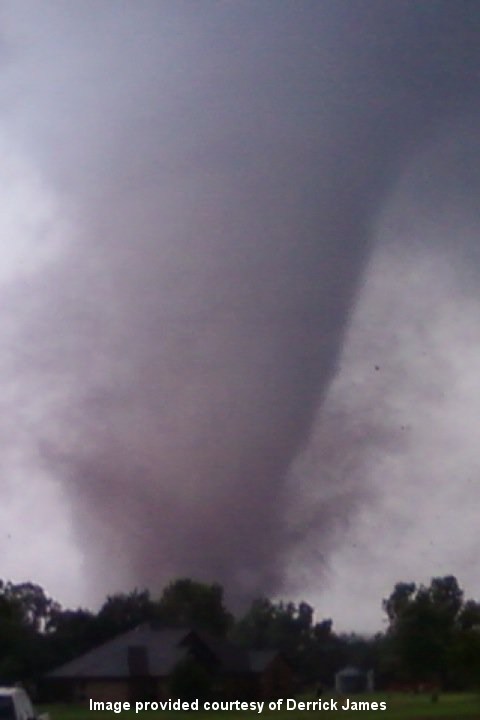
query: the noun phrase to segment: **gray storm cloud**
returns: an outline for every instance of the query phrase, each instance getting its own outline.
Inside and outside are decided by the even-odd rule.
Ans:
[[[235,598],[282,588],[290,556],[307,531],[328,550],[333,528],[301,510],[301,483],[292,486],[291,466],[305,449],[327,389],[338,368],[339,353],[370,249],[376,221],[406,157],[453,115],[469,111],[476,78],[479,14],[474,2],[388,3],[358,2],[251,3],[194,2],[6,3],[3,7],[2,123],[10,142],[28,156],[56,200],[54,217],[40,223],[35,241],[40,245],[56,222],[65,239],[39,270],[3,284],[4,330],[8,351],[3,363],[13,402],[5,402],[5,436],[11,446],[28,447],[42,471],[58,479],[68,496],[77,540],[91,563],[92,585],[110,587],[121,582],[157,587],[176,574],[223,582]],[[332,504],[347,514],[366,490],[357,487]],[[340,475],[352,475],[346,471],[325,473],[321,486],[333,489]]]

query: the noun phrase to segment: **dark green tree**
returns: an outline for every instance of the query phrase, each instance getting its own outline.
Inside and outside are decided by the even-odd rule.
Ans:
[[[389,597],[383,600],[382,604],[383,608],[387,615],[390,625],[390,629],[394,628],[402,617],[412,601],[417,588],[416,587],[415,583],[398,582],[395,586],[393,591]]]
[[[143,623],[148,622],[153,619],[154,611],[154,604],[151,598],[148,590],[141,590],[135,589],[129,593],[120,593],[108,596],[105,602],[98,613],[95,619],[96,632],[98,641],[103,641]]]
[[[59,609],[59,605],[45,594],[40,586],[33,583],[16,583],[0,581],[0,679],[4,682],[14,682],[21,679],[30,679],[38,677],[48,667],[49,659],[48,646],[49,642],[48,633],[51,616]]]
[[[434,577],[429,586],[416,587],[414,583],[398,583],[389,597],[382,603],[389,619],[388,646],[391,654],[392,666],[400,678],[413,682],[435,681],[445,687],[449,685],[452,675],[452,653],[455,645],[463,601],[463,593],[454,576]]]
[[[155,619],[164,625],[190,627],[206,630],[218,636],[225,636],[233,622],[233,618],[224,605],[223,589],[221,585],[215,584],[208,585],[191,579],[179,579],[166,586],[159,600],[155,605]]]
[[[99,634],[96,616],[91,612],[80,608],[76,610],[68,610],[59,609],[52,614],[49,623],[48,643],[49,661],[49,666],[54,667],[62,664],[86,652],[103,640]]]
[[[53,613],[60,609],[59,604],[45,594],[44,590],[39,585],[29,582],[15,584],[11,582],[4,583],[0,581],[0,595],[17,607],[21,617],[21,621],[24,626],[35,632],[43,632],[49,628],[49,623]]]
[[[236,625],[233,636],[236,641],[247,647],[259,650],[271,649],[279,650],[295,669],[297,674],[305,684],[319,682],[332,683],[334,671],[341,665],[339,640],[332,634],[332,620],[324,620],[314,625],[314,609],[307,602],[301,602],[297,605],[291,602],[273,602],[263,597],[252,602],[249,609]]]

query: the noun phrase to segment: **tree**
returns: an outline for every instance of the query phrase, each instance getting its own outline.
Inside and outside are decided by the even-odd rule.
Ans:
[[[463,593],[454,576],[432,578],[430,587],[421,586],[417,588],[414,583],[398,583],[389,598],[382,602],[389,619],[388,635],[397,673],[406,680],[417,682],[434,680],[445,686],[449,684],[452,666],[451,659],[463,602]]]
[[[99,640],[103,641],[116,635],[148,621],[152,620],[154,613],[154,604],[151,599],[149,591],[145,589],[141,591],[135,589],[129,593],[120,593],[108,596],[105,602],[98,613],[95,622]]]
[[[59,609],[52,614],[49,623],[48,643],[49,661],[49,667],[58,666],[86,652],[103,640],[103,636],[99,636],[96,616],[88,610],[79,608],[75,610],[67,610]]]
[[[473,600],[468,600],[463,606],[458,616],[458,621],[459,627],[463,630],[469,630],[474,629],[480,632],[480,603]]]
[[[10,582],[4,583],[0,580],[0,593],[4,599],[17,607],[21,617],[21,621],[24,626],[36,632],[41,632],[48,630],[50,618],[60,607],[55,601],[47,596],[42,588],[38,585],[30,582],[15,584]]]
[[[275,649],[280,650],[285,654],[290,655],[302,643],[308,642],[312,636],[314,610],[307,602],[300,602],[298,606],[292,602],[280,602],[274,603],[266,598],[255,599],[246,613],[237,624],[236,633],[238,640],[244,644],[259,650],[268,649]]]
[[[216,635],[224,636],[233,623],[233,618],[224,606],[223,589],[221,585],[217,584],[208,585],[189,579],[178,579],[167,586],[156,604],[154,613],[157,620],[165,625],[190,626],[209,631]]]
[[[304,601],[297,604],[290,602],[273,602],[265,598],[259,598],[253,601],[249,609],[236,625],[234,631],[234,639],[246,647],[261,650],[271,649],[278,650],[287,658],[305,683],[322,681],[330,684],[333,680],[333,673],[342,664],[338,656],[341,652],[340,643],[332,631],[332,620],[324,620],[314,625],[314,608]]]
[[[0,594],[0,682],[5,683],[9,683],[17,680],[21,676],[23,669],[23,664],[24,650],[28,645],[31,638],[23,622],[23,616],[19,604],[3,592],[4,584],[0,581],[1,585]]]
[[[60,607],[57,603],[47,596],[40,586],[30,582],[17,584],[0,581],[0,677],[5,682],[14,682],[22,678],[37,678],[48,666],[48,632],[52,616]]]
[[[393,591],[390,596],[382,601],[382,606],[388,617],[391,630],[404,614],[411,602],[416,591],[416,587],[415,583],[398,582],[395,586]]]
[[[455,623],[462,607],[463,603],[463,593],[458,584],[457,579],[453,576],[446,576],[433,578],[430,585],[429,592],[430,599],[437,613],[442,619],[445,625],[452,627]]]
[[[266,598],[257,598],[252,602],[250,607],[243,617],[236,624],[234,630],[234,639],[238,642],[247,647],[258,650],[263,650],[272,647],[272,629],[275,619],[276,610],[274,604]]]

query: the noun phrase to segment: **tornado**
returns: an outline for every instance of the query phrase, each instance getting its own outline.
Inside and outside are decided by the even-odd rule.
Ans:
[[[75,3],[8,1],[2,5],[0,133],[5,151],[20,174],[29,240],[23,256],[1,280],[4,400],[1,431],[8,449],[4,465],[17,468],[18,483],[5,489],[9,498],[40,477],[60,488],[68,521],[84,561],[86,595],[135,586],[156,589],[178,576],[223,584],[234,602],[282,590],[300,534],[329,552],[331,527],[326,511],[289,521],[291,505],[304,490],[292,481],[292,469],[310,444],[314,421],[339,370],[339,358],[374,244],[376,222],[407,160],[453,118],[471,112],[477,101],[479,6],[470,0],[389,3],[372,0],[301,2],[202,2],[131,0]],[[343,513],[353,512],[366,489],[358,485],[355,501],[344,500]],[[336,485],[339,476],[319,471],[315,482]],[[4,229],[6,246],[16,248],[16,226]],[[41,197],[43,210],[36,209],[32,197]]]

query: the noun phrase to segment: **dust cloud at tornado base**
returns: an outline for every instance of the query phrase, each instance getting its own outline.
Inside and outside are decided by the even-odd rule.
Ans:
[[[402,477],[428,443],[424,432],[396,410],[398,386],[403,387],[404,415],[432,410],[436,394],[423,386],[418,347],[374,332],[394,324],[409,337],[412,313],[429,320],[436,307],[431,290],[424,310],[407,306],[426,286],[438,287],[438,264],[444,262],[445,288],[439,294],[450,308],[474,301],[476,291],[460,293],[463,259],[452,269],[434,242],[411,244],[409,232],[391,230],[391,243],[381,237],[354,306],[372,238],[380,233],[386,197],[394,190],[399,153],[415,133],[417,117],[428,119],[431,111],[423,92],[412,90],[411,107],[404,107],[403,86],[389,90],[389,67],[372,64],[378,51],[389,57],[390,48],[369,47],[369,29],[386,22],[381,11],[356,32],[330,2],[318,9],[307,3],[304,17],[285,4],[276,16],[248,2],[241,8],[219,3],[200,15],[191,5],[144,3],[113,12],[113,4],[83,5],[72,12],[50,2],[42,13],[31,4],[7,10],[3,87],[9,102],[2,112],[4,132],[23,181],[11,207],[30,207],[32,192],[43,209],[29,226],[13,227],[28,236],[36,266],[19,265],[3,284],[6,392],[2,432],[10,450],[4,461],[13,516],[34,508],[46,515],[57,504],[59,543],[52,528],[36,527],[44,557],[59,557],[72,575],[68,552],[74,555],[86,600],[112,589],[149,585],[154,591],[179,574],[223,582],[233,600],[305,586],[305,577],[334,582],[334,556],[354,522],[392,497],[394,527],[410,527],[394,519],[411,481]],[[444,383],[450,337],[442,325],[436,353],[426,351],[429,381]],[[394,110],[397,120],[379,143],[377,111],[370,98],[388,93],[382,121]],[[422,67],[420,38],[414,34],[408,44],[415,63]],[[447,434],[454,415],[451,392],[442,429]],[[391,53],[402,47],[401,31],[394,31]],[[300,583],[290,568],[305,568]],[[396,292],[400,304],[385,314]],[[39,245],[53,251],[37,258]],[[410,207],[422,221],[423,208]],[[425,281],[415,279],[423,264]]]

